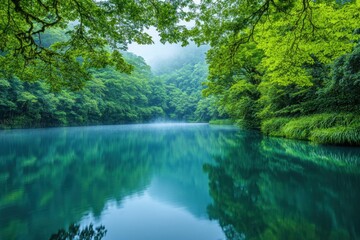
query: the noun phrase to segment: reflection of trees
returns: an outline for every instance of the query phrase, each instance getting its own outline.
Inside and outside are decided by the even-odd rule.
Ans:
[[[80,229],[80,225],[76,224],[72,224],[67,228],[69,229],[61,229],[56,233],[52,234],[49,240],[71,240],[75,239],[80,240],[100,240],[104,237],[105,237],[107,231],[104,226],[100,225],[102,226],[95,227],[91,224],[88,225]]]
[[[19,130],[1,133],[0,140],[0,193],[0,239],[46,239],[50,234],[60,228],[79,221],[84,213],[92,212],[95,217],[99,217],[108,200],[116,201],[119,205],[125,197],[145,189],[149,184],[153,173],[161,172],[186,186],[196,188],[189,192],[202,192],[195,190],[202,188],[203,184],[200,167],[205,159],[209,158],[208,152],[217,148],[218,140],[224,138],[222,130],[209,132],[206,127],[163,129],[130,126],[128,127],[109,127],[53,129],[45,130]]]
[[[208,208],[210,218],[218,220],[228,239],[358,239],[360,235],[360,221],[357,215],[360,211],[358,203],[360,199],[360,192],[358,188],[360,181],[358,155],[358,149],[350,149],[312,146],[307,143],[277,139],[260,139],[251,135],[242,134],[235,140],[236,144],[227,144],[226,154],[220,156],[215,154],[216,165],[207,164],[203,167],[208,174],[210,182],[210,193],[214,201]]]
[[[207,213],[206,209],[207,205],[211,203],[211,198],[208,193],[208,177],[203,173],[202,168],[204,162],[211,162],[211,154],[221,154],[223,147],[224,140],[233,138],[237,131],[234,127],[218,126],[211,126],[211,131],[203,126],[198,129],[191,128],[189,129],[184,128],[181,134],[177,133],[175,138],[172,141],[166,140],[169,144],[166,151],[162,151],[167,156],[154,168],[157,173],[156,177],[152,183],[149,193],[162,201],[169,202],[177,206],[185,209],[197,218],[207,218]]]
[[[303,164],[319,166],[320,167],[329,170],[346,172],[351,173],[360,173],[360,148],[352,147],[331,146],[321,145],[313,145],[310,143],[278,138],[265,138],[261,144],[261,151],[263,155],[272,158],[276,158],[278,162],[282,161],[287,162],[286,159],[289,155],[293,159],[292,164],[299,160]]]
[[[26,238],[43,239],[60,227],[78,221],[85,212],[92,211],[95,216],[99,216],[107,200],[112,199],[120,202],[127,195],[145,188],[149,180],[149,164],[140,156],[145,155],[148,150],[140,148],[132,152],[125,150],[137,146],[136,139],[119,138],[114,134],[107,138],[98,133],[75,130],[63,130],[23,132],[18,131],[20,136],[11,135],[3,137],[0,146],[1,158],[0,165],[1,173],[4,177],[0,180],[5,187],[0,189],[0,214],[4,222],[1,226],[0,233],[5,239]],[[27,237],[19,236],[18,233],[29,233]]]

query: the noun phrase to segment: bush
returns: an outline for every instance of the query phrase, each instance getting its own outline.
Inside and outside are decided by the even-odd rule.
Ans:
[[[307,140],[308,139],[310,135],[312,130],[319,128],[326,128],[330,127],[334,125],[336,121],[336,117],[332,114],[318,114],[316,115],[308,116],[297,118],[288,122],[281,130],[282,133],[285,137],[290,138],[305,140]]]
[[[234,124],[234,120],[230,119],[218,119],[214,120],[210,120],[209,123],[215,125],[232,125]]]
[[[283,137],[282,130],[281,132],[282,127],[290,121],[291,121],[291,118],[271,118],[271,119],[263,121],[261,125],[261,131],[265,134],[271,136]]]

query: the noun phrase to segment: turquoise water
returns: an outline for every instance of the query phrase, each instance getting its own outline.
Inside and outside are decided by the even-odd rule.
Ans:
[[[145,124],[133,125],[39,129],[0,131],[0,239],[47,239],[61,228],[66,228],[74,222],[84,227],[91,223],[105,226],[107,233],[104,239],[134,240],[151,239],[163,240],[192,239],[196,240],[243,239],[360,239],[360,149],[314,145],[304,142],[263,137],[255,132],[243,131],[233,127],[211,126],[204,124]]]

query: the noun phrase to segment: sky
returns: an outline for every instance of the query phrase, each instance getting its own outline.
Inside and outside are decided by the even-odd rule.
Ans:
[[[133,53],[144,58],[147,64],[151,66],[152,68],[156,68],[159,64],[167,60],[173,60],[176,55],[181,54],[182,48],[180,44],[163,44],[160,42],[160,38],[155,28],[151,28],[147,31],[152,37],[155,44],[149,45],[140,45],[136,43],[130,44],[128,47],[128,51]]]
[[[147,64],[151,66],[153,69],[159,66],[159,65],[167,60],[173,60],[176,56],[182,52],[182,48],[180,44],[162,44],[159,37],[158,33],[154,27],[152,27],[146,31],[153,37],[154,44],[150,45],[140,45],[135,43],[128,45],[128,51],[133,53],[144,58]],[[181,23],[188,27],[191,27],[195,24],[192,22],[188,22],[182,21]],[[200,4],[200,0],[193,0],[196,4]]]
[[[162,44],[159,37],[158,33],[154,27],[152,27],[145,31],[150,34],[152,37],[154,44],[150,45],[141,45],[134,43],[128,45],[128,51],[133,53],[139,56],[143,57],[147,64],[151,66],[152,69],[155,69],[168,60],[173,61],[178,55],[182,53],[183,47],[181,47],[181,44]],[[194,22],[188,22],[182,21],[179,23],[191,28],[194,24]],[[193,3],[200,4],[201,0],[193,0]]]

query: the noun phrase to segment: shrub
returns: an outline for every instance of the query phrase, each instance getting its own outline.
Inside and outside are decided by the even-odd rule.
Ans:
[[[232,125],[234,124],[234,120],[230,119],[218,119],[214,120],[210,120],[209,123],[215,125]]]
[[[261,131],[265,134],[271,136],[279,136],[277,137],[283,136],[282,131],[281,132],[282,127],[290,121],[291,121],[291,118],[272,118],[262,122],[261,127]]]

